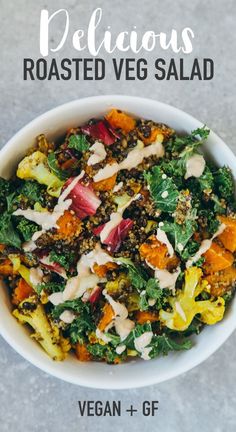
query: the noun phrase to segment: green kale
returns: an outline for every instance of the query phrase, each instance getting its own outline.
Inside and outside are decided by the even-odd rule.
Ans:
[[[60,315],[66,310],[68,309],[74,312],[79,314],[84,313],[89,314],[90,309],[90,305],[87,303],[82,302],[82,301],[80,298],[73,300],[68,300],[56,306],[52,309],[51,314],[54,319],[59,319]]]
[[[214,174],[214,179],[216,191],[217,194],[222,198],[229,202],[233,199],[234,193],[234,183],[232,173],[230,169],[225,166],[223,167],[218,169]]]
[[[113,260],[128,270],[128,276],[133,286],[139,291],[143,289],[146,285],[148,276],[147,275],[145,271],[139,267],[138,269],[129,258],[126,258],[120,257]]]
[[[195,255],[199,248],[199,243],[193,240],[189,240],[188,244],[186,246],[182,252],[180,252],[180,255],[183,260],[186,261],[191,257]]]
[[[219,227],[220,223],[216,216],[215,212],[208,208],[209,209],[203,209],[199,210],[198,217],[203,224],[203,227],[206,228],[207,232],[211,235],[212,235],[216,232]]]
[[[155,309],[159,310],[163,307],[166,302],[169,295],[169,290],[164,290],[160,288],[158,280],[153,278],[150,278],[146,284],[146,288],[145,292],[142,292],[140,296],[140,301],[139,305],[141,310],[148,310],[150,307],[149,302],[148,302],[150,299],[155,300]]]
[[[1,215],[0,216],[0,243],[19,248],[21,247],[21,240],[18,234],[13,225],[11,215],[6,212]]]
[[[0,177],[0,212],[4,211],[6,209],[7,205],[7,198],[11,193],[12,189],[12,185],[10,181],[6,180],[5,179]]]
[[[105,345],[101,345],[97,343],[98,344],[91,344],[87,345],[87,348],[91,355],[96,359],[101,360],[105,360],[107,363],[112,364],[118,356],[114,348],[107,344]]]
[[[197,180],[199,182],[200,190],[201,192],[205,190],[212,190],[214,186],[214,180],[213,175],[209,167],[207,165],[203,173]]]
[[[53,152],[48,155],[48,165],[51,171],[61,180],[66,180],[70,175],[67,170],[62,170],[59,166],[59,164],[55,153]]]
[[[81,135],[71,135],[69,139],[68,149],[69,148],[71,148],[76,150],[79,152],[83,152],[88,150],[89,148],[89,144],[87,140],[85,135],[79,134]]]
[[[165,356],[166,354],[167,356],[170,351],[175,351],[186,350],[190,349],[192,346],[192,342],[189,340],[178,342],[171,338],[165,334],[161,335],[154,335],[151,342],[150,346],[152,347],[150,354],[149,354],[151,358],[154,358],[161,355]]]
[[[19,190],[20,195],[27,198],[30,203],[33,204],[39,201],[42,205],[44,202],[44,198],[43,196],[46,190],[45,186],[40,184],[36,181],[32,180],[26,180],[28,181],[24,181]]]
[[[156,205],[157,209],[161,210],[165,212],[170,213],[174,212],[176,208],[179,192],[172,178],[168,177],[159,166],[154,166],[150,172],[145,172],[144,176],[148,184],[151,195]]]
[[[84,309],[74,321],[69,325],[68,332],[69,337],[72,344],[76,344],[78,342],[82,343],[86,338],[87,334],[93,331],[95,331],[96,327],[87,311]]]
[[[30,221],[23,217],[19,217],[20,221],[17,225],[17,229],[23,238],[24,241],[29,241],[32,237],[35,232],[39,230],[39,226],[35,223]]]
[[[187,154],[185,153],[193,153],[208,137],[210,132],[209,128],[208,130],[205,126],[201,128],[197,128],[196,130],[192,131],[190,135],[186,135],[181,137],[180,136],[176,136],[169,141],[166,146],[166,150],[172,152],[170,153],[175,153],[179,154],[181,152],[185,152],[181,155],[183,156]]]
[[[66,271],[69,271],[70,267],[74,260],[75,256],[73,253],[70,253],[63,251],[63,255],[61,254],[59,254],[54,250],[50,252],[49,258],[51,262],[54,262],[59,264],[63,267],[64,267]]]
[[[42,291],[42,290],[49,294],[57,292],[63,292],[65,288],[65,283],[64,281],[62,282],[47,282],[40,284],[37,285],[36,290],[39,295]]]
[[[183,251],[196,229],[196,222],[193,218],[189,218],[181,225],[175,222],[164,222],[163,226],[160,228],[164,231],[169,234],[170,241],[174,244],[174,248],[178,253],[182,254]]]

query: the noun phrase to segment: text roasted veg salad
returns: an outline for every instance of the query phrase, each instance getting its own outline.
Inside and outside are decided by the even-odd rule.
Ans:
[[[204,159],[200,151],[201,145],[208,137],[209,130],[204,127],[193,131],[190,135],[180,136],[168,126],[136,118],[113,108],[104,118],[91,120],[83,126],[71,129],[57,142],[52,143],[42,134],[37,139],[37,144],[19,163],[15,177],[10,180],[0,179],[0,275],[6,282],[13,306],[13,314],[18,321],[31,329],[31,335],[53,360],[63,360],[71,349],[81,361],[100,360],[117,364],[131,357],[138,357],[148,360],[175,350],[191,349],[190,335],[199,333],[205,325],[212,325],[222,320],[228,304],[234,293],[236,278],[235,254],[236,248],[236,211],[232,173],[227,167],[219,168]]]

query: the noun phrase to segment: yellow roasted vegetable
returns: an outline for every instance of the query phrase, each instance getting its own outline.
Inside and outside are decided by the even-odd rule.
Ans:
[[[207,281],[201,281],[202,271],[200,268],[194,267],[190,267],[185,272],[185,282],[184,289],[178,294],[176,298],[170,298],[169,301],[172,307],[172,312],[161,310],[159,314],[161,322],[168,328],[178,331],[183,331],[188,328],[196,314],[200,314],[201,321],[207,324],[212,325],[221,320],[223,317],[225,309],[225,302],[223,298],[219,297],[214,301],[208,300],[196,301],[196,297],[207,287]]]
[[[13,265],[13,270],[15,273],[19,273],[21,276],[31,287],[35,289],[35,288],[30,279],[30,269],[25,266],[21,264],[21,260],[19,256],[14,254],[11,254],[10,253],[9,258]]]
[[[18,319],[21,324],[29,324],[35,332],[31,336],[38,341],[46,352],[52,359],[57,361],[61,361],[65,359],[65,354],[69,349],[68,344],[66,344],[64,338],[61,337],[59,329],[50,322],[49,321],[45,313],[43,306],[39,302],[37,296],[34,295],[25,300],[21,302],[17,309],[13,310],[13,315]]]
[[[64,182],[59,179],[55,174],[50,171],[48,164],[46,155],[39,151],[35,151],[35,152],[28,156],[27,156],[19,163],[17,171],[17,176],[22,179],[28,180],[29,179],[35,180],[39,183],[47,186],[47,191],[50,195],[55,197],[59,197]]]

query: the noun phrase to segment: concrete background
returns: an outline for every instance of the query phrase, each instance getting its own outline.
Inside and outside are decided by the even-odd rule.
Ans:
[[[0,75],[0,121],[1,147],[20,128],[32,119],[50,108],[73,99],[94,95],[116,93],[150,97],[172,104],[194,115],[214,130],[236,151],[235,100],[235,57],[236,41],[235,32],[236,0],[193,0],[189,1],[155,0],[146,1],[134,0],[113,2],[104,0],[37,0],[0,0],[0,15],[1,31],[0,42],[1,52]],[[29,364],[9,347],[1,337],[0,342],[0,432],[42,431],[47,432],[107,431],[111,429],[115,432],[127,430],[138,431],[182,432],[195,431],[209,432],[236,431],[236,385],[236,333],[234,333],[221,349],[200,366],[182,376],[162,384],[137,390],[115,392],[84,389],[62,382],[47,375]],[[22,58],[27,57],[39,58],[39,15],[42,8],[47,7],[51,13],[63,6],[70,12],[71,25],[68,40],[57,58],[77,56],[71,42],[72,33],[79,28],[86,28],[91,12],[98,6],[103,7],[103,19],[99,34],[110,24],[114,32],[131,29],[134,24],[140,33],[150,29],[169,32],[173,28],[191,27],[195,31],[194,52],[184,58],[189,68],[194,57],[212,57],[215,63],[215,78],[211,81],[155,81],[150,73],[148,80],[128,82],[123,79],[118,83],[109,72],[104,81],[58,81],[22,81]],[[140,404],[143,400],[160,400],[158,415],[153,419],[136,415],[132,418],[125,416],[117,419],[107,418],[79,418],[77,403],[78,399],[87,400],[121,400],[125,408],[130,403]],[[157,46],[156,51],[145,57],[151,62],[155,57],[172,57],[171,52],[164,52]],[[61,23],[59,19],[51,35],[52,40],[60,36]],[[101,56],[109,63],[109,57],[102,52]]]

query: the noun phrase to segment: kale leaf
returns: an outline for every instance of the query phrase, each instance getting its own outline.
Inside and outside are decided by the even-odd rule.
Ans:
[[[161,335],[154,335],[151,342],[150,346],[152,347],[150,354],[149,354],[151,358],[154,358],[160,355],[164,355],[162,356],[168,355],[169,352],[172,351],[188,350],[192,347],[192,343],[190,340],[186,340],[179,342],[176,341],[165,334]]]
[[[21,216],[20,221],[17,225],[17,229],[22,236],[24,241],[29,241],[32,237],[35,232],[39,230],[39,226],[35,223],[30,221],[23,217],[22,218]]]
[[[159,166],[154,166],[150,172],[145,172],[144,176],[148,184],[151,195],[156,205],[157,209],[161,210],[165,212],[170,213],[174,212],[176,208],[179,192],[172,178],[168,177]]]
[[[20,195],[26,197],[31,204],[33,204],[37,202],[44,203],[44,200],[43,195],[46,190],[46,187],[33,180],[27,180],[21,185],[19,191]]]
[[[76,256],[72,253],[68,253],[64,251],[63,250],[63,254],[59,254],[55,251],[54,250],[50,252],[49,258],[51,262],[54,262],[59,264],[63,267],[64,267],[66,271],[69,271],[71,265],[75,257]]]
[[[0,243],[19,248],[21,247],[21,240],[17,232],[14,228],[12,221],[11,215],[6,212],[1,215],[0,216]]]
[[[225,166],[223,167],[218,169],[214,174],[214,179],[216,190],[220,197],[225,199],[228,203],[232,200],[234,193],[234,183],[232,173],[230,169]]]
[[[36,290],[39,295],[42,291],[43,290],[49,294],[57,292],[63,292],[65,288],[65,282],[58,282],[50,281],[52,282],[47,282],[40,284],[37,285]]]
[[[83,152],[88,150],[89,148],[89,144],[85,136],[86,135],[79,134],[81,135],[72,135],[69,137],[69,141],[68,148],[71,148],[76,150],[79,152]]]
[[[196,223],[194,219],[188,218],[190,219],[186,219],[185,223],[181,224],[181,225],[175,222],[164,222],[162,227],[160,228],[167,233],[172,243],[174,243],[174,248],[176,252],[182,253],[182,252],[195,231],[196,227]]]
[[[120,265],[124,267],[128,270],[128,276],[133,286],[139,291],[143,289],[146,285],[148,276],[147,275],[145,271],[139,267],[139,268],[136,267],[132,261],[128,258],[119,257],[114,260],[116,262]]]
[[[197,149],[208,137],[210,132],[210,130],[206,128],[206,126],[199,128],[191,132],[191,134],[180,137],[181,136],[176,136],[169,141],[166,146],[166,150],[171,152],[172,153],[177,153],[179,154],[182,150],[184,153],[182,156],[186,155],[186,153],[191,153]]]
[[[70,325],[68,331],[69,336],[72,344],[76,344],[78,342],[82,343],[85,339],[88,333],[94,331],[95,331],[95,325],[91,319],[91,316],[86,312],[88,311],[83,310],[80,314]]]
[[[48,165],[51,171],[61,180],[66,180],[70,175],[67,170],[62,170],[59,166],[58,161],[54,152],[53,152],[48,155]]]
[[[84,303],[80,298],[78,298],[74,300],[68,300],[56,306],[52,309],[51,314],[54,319],[58,319],[63,312],[68,309],[73,311],[76,313],[85,313],[83,312],[89,313],[90,307],[88,303]]]

